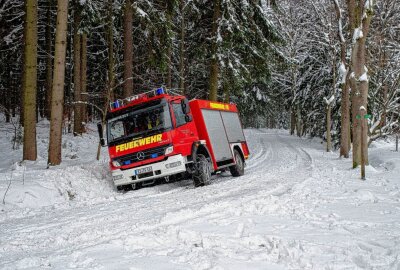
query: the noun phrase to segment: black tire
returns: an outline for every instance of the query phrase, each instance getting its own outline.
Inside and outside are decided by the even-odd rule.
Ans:
[[[211,165],[208,159],[202,154],[198,154],[196,158],[195,167],[195,171],[192,176],[195,188],[196,187],[203,186],[209,184],[211,179]]]
[[[232,175],[232,176],[237,177],[242,176],[244,173],[244,161],[241,155],[237,149],[234,149],[234,157],[236,164],[232,166],[229,167],[230,171]]]

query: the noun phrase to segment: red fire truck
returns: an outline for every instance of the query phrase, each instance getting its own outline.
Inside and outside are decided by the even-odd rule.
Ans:
[[[164,178],[168,182],[170,178],[179,175],[191,175],[195,186],[208,184],[213,173],[229,169],[233,176],[241,176],[244,172],[245,160],[249,157],[249,152],[239,117],[236,105],[203,100],[195,100],[189,101],[185,96],[168,94],[162,88],[123,100],[118,100],[111,103],[111,107],[106,117],[106,135],[110,160],[110,165],[114,184],[119,189],[131,186],[135,189],[138,183],[145,185],[154,183],[155,179]],[[101,146],[106,145],[101,124],[98,124]]]

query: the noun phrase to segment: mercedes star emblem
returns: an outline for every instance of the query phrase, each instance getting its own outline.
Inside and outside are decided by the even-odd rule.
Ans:
[[[143,160],[145,156],[146,155],[142,152],[138,152],[137,155],[137,159],[139,160]]]

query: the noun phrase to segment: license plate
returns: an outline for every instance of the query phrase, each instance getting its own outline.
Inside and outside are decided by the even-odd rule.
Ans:
[[[136,175],[145,173],[153,171],[152,170],[152,166],[148,166],[150,167],[147,167],[135,170],[135,173]]]

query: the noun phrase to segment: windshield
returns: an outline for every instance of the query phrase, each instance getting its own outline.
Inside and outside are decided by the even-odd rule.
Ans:
[[[152,134],[152,133],[161,132],[172,127],[169,109],[167,103],[160,104],[149,107],[136,110],[119,116],[111,119],[108,122],[107,128],[108,134],[108,139],[109,143],[121,140],[125,138],[130,138],[144,136]]]

